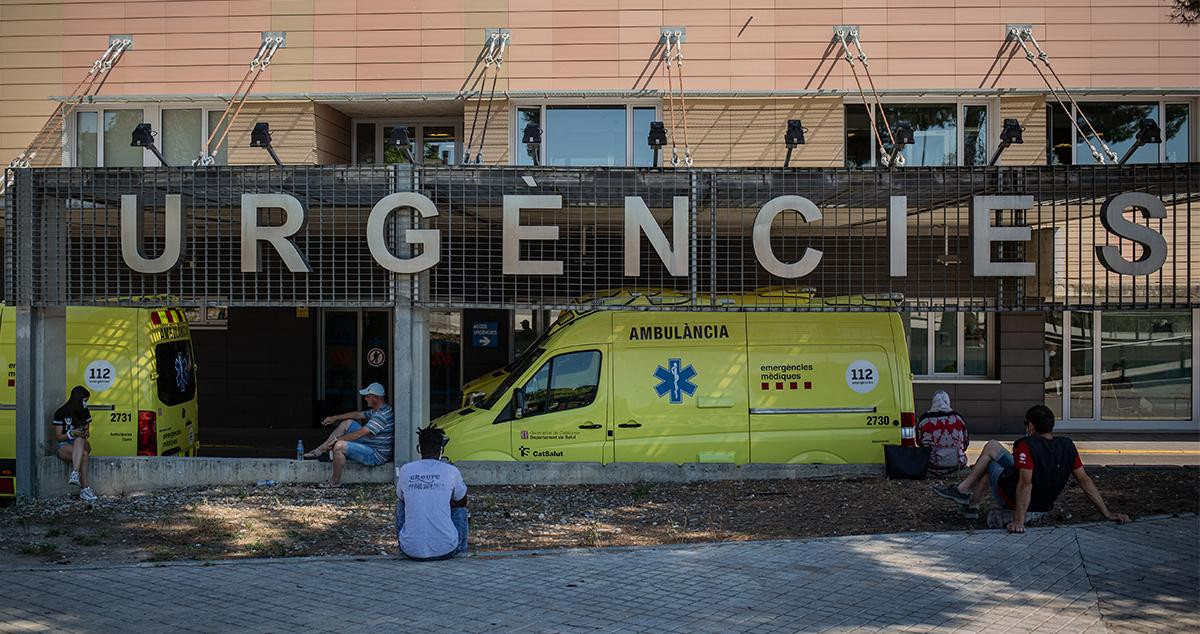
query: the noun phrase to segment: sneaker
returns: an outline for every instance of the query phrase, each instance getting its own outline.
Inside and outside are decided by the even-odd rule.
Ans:
[[[95,502],[98,498],[95,494],[90,486],[89,487],[85,487],[80,491],[79,498],[86,502]]]
[[[70,472],[68,480],[68,485],[80,486],[80,475],[78,471],[72,471]]]
[[[978,519],[980,516],[980,510],[978,506],[973,506],[966,504],[959,504],[959,514],[966,519]]]
[[[969,505],[970,501],[970,494],[959,492],[955,485],[947,485],[943,486],[936,486],[932,488],[933,492],[941,497],[951,500],[963,506]]]

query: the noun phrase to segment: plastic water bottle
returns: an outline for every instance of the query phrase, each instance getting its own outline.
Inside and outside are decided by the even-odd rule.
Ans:
[[[303,456],[305,452],[304,444],[302,439],[299,439],[297,443],[296,452],[296,459],[299,461],[303,461]]]
[[[265,479],[256,482],[256,486],[264,487],[267,486],[274,486],[278,483],[272,479]]]

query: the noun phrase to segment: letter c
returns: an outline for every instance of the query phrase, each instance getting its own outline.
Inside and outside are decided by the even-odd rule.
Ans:
[[[791,264],[785,264],[776,257],[770,244],[772,223],[777,215],[784,211],[789,210],[798,212],[805,222],[815,222],[823,217],[818,207],[809,200],[801,196],[788,195],[777,197],[766,203],[760,210],[754,222],[752,231],[754,251],[759,262],[768,273],[783,278],[797,278],[810,274],[818,265],[823,255],[822,251],[810,248],[806,248],[800,260]]]

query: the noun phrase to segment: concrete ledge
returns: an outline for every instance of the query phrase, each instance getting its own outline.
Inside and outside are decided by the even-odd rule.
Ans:
[[[726,464],[617,463],[606,465],[594,463],[546,462],[537,463],[464,461],[457,464],[469,485],[550,485],[623,484],[641,482],[670,483],[741,480],[794,479],[855,475],[882,476],[883,465],[783,465],[761,464],[739,466]],[[318,483],[328,479],[332,466],[328,463],[283,459],[238,458],[117,457],[91,459],[91,484],[100,496],[173,488],[252,484],[268,479],[283,483]],[[39,497],[53,497],[74,494],[78,489],[67,484],[68,466],[54,457],[45,457],[41,463]],[[372,468],[351,463],[346,466],[343,483],[390,483],[394,481],[394,465],[390,463]]]

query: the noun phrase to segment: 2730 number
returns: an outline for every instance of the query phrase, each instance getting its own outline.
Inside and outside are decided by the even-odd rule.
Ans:
[[[878,416],[874,415],[866,416],[866,424],[869,426],[886,426],[891,425],[891,421],[888,416],[884,415]]]

